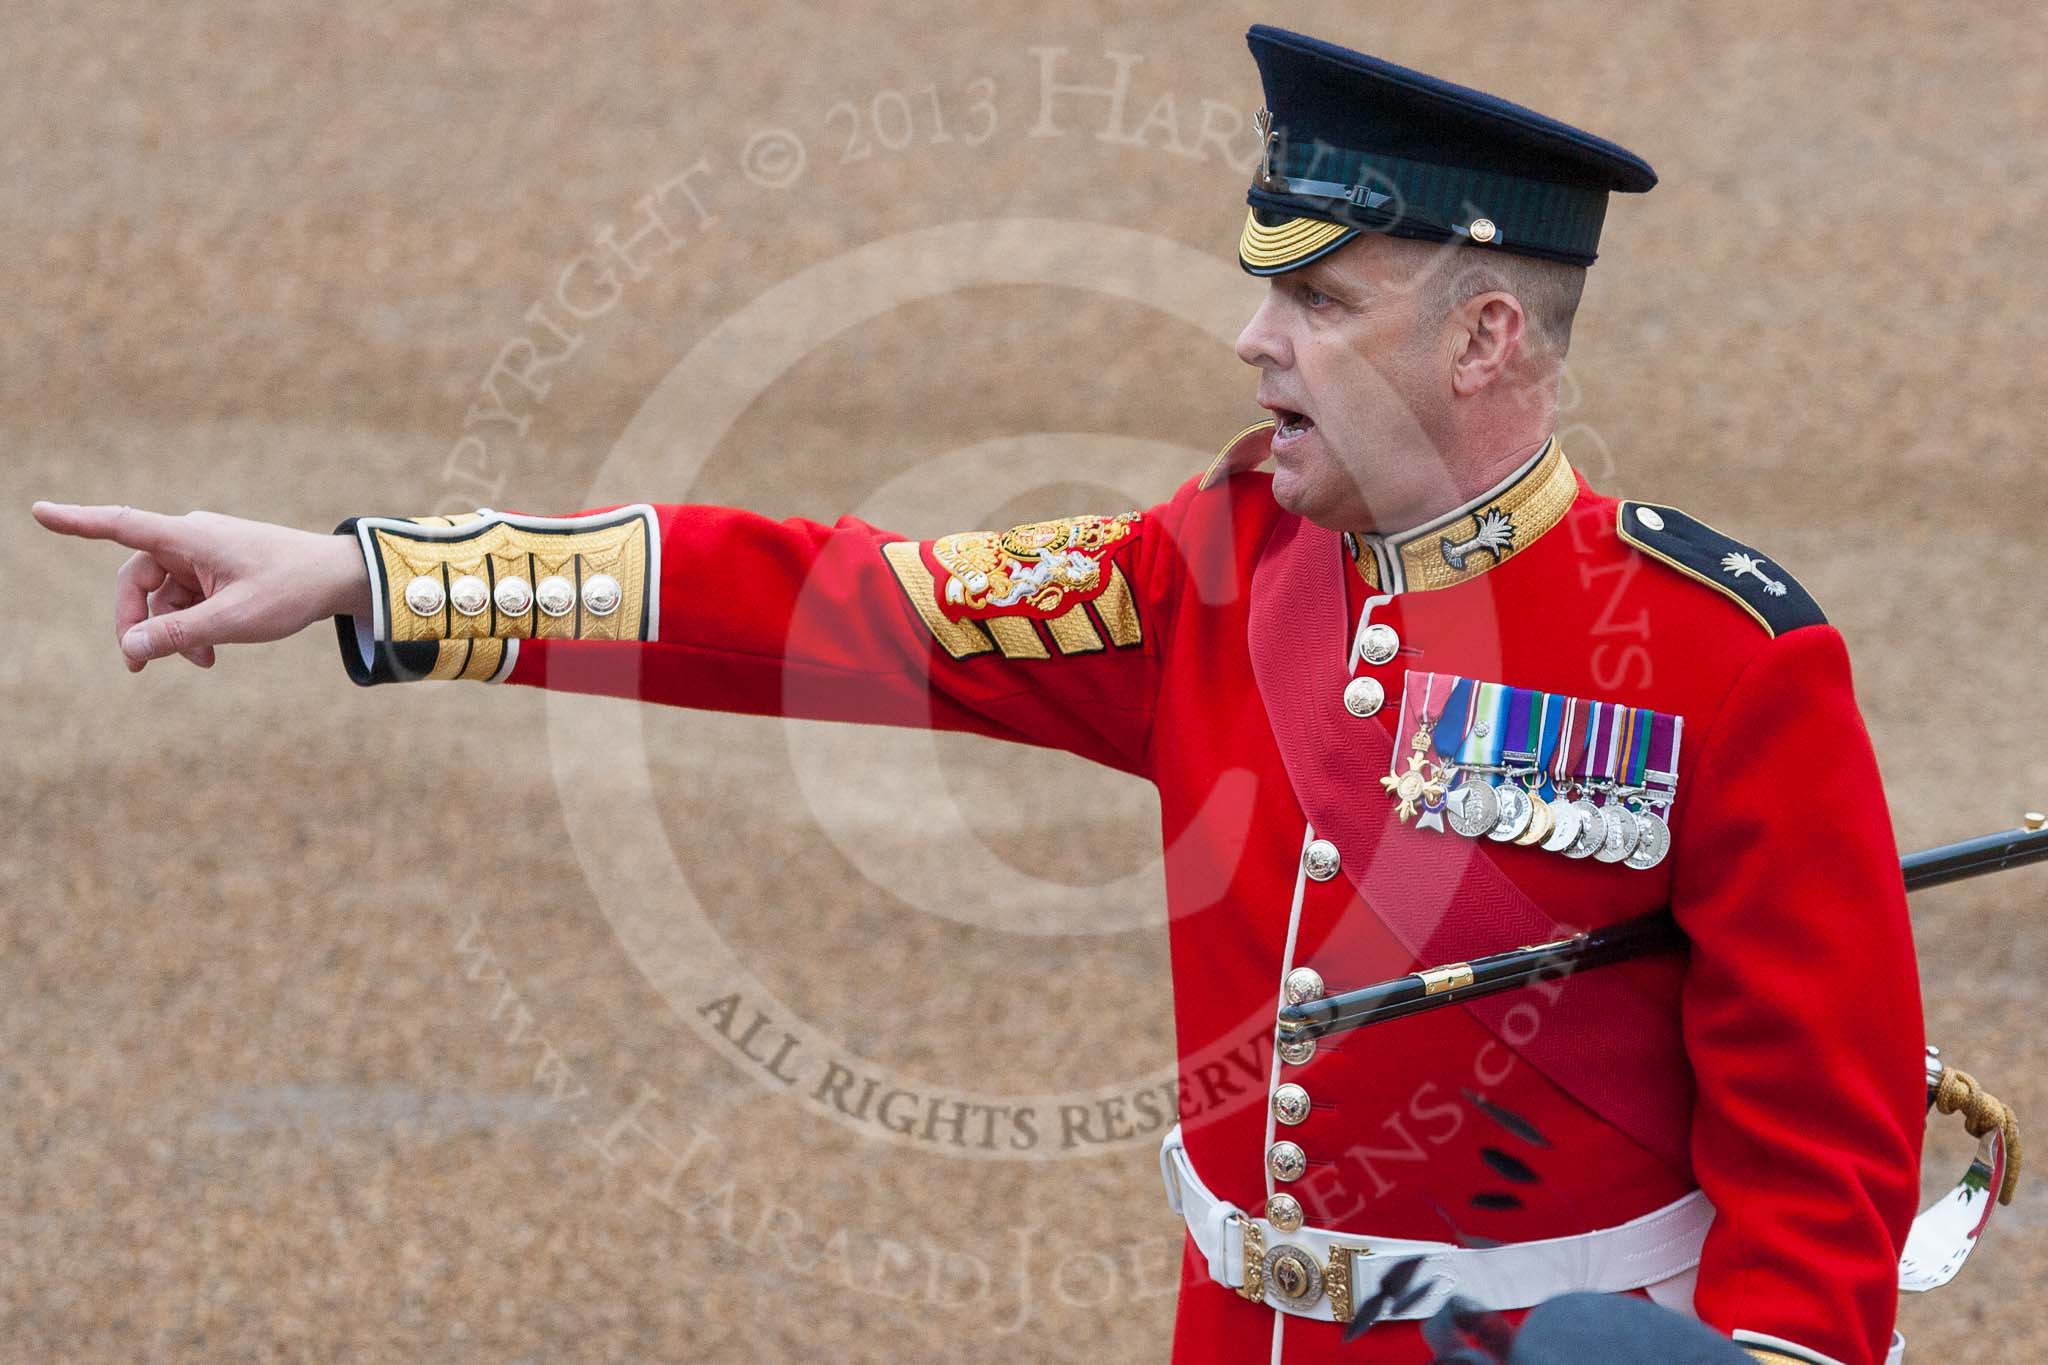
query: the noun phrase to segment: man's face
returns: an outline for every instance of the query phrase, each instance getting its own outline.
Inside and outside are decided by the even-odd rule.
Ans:
[[[1281,421],[1272,442],[1275,500],[1284,508],[1332,529],[1397,531],[1456,501],[1438,446],[1452,399],[1450,348],[1429,269],[1435,254],[1428,245],[1367,233],[1310,266],[1271,277],[1267,297],[1237,339],[1237,355],[1262,371],[1257,400]]]

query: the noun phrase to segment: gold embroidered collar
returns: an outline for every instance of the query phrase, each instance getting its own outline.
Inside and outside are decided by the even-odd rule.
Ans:
[[[1577,495],[1577,480],[1554,435],[1523,465],[1500,484],[1454,510],[1408,530],[1392,534],[1345,533],[1343,540],[1359,573],[1374,591],[1396,593],[1448,588],[1478,576],[1534,542],[1559,523]]]

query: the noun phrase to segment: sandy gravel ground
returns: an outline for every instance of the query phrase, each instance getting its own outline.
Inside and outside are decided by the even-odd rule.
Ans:
[[[2048,299],[2048,42],[2034,6],[2009,3],[1166,6],[700,5],[122,6],[84,0],[0,13],[0,286],[11,301],[0,329],[0,929],[0,1355],[10,1360],[861,1361],[1166,1359],[1176,1239],[1146,1141],[971,1161],[832,1118],[762,1079],[780,1033],[720,1045],[718,999],[683,968],[729,954],[734,1034],[759,1006],[804,1020],[801,1053],[830,1048],[929,1094],[1040,1098],[1146,1085],[1171,1060],[1151,793],[1060,756],[462,687],[354,690],[323,635],[128,676],[110,639],[111,551],[46,539],[26,515],[33,496],[231,510],[324,529],[343,515],[483,504],[558,511],[621,497],[740,502],[782,516],[866,510],[924,535],[1162,496],[1252,414],[1250,380],[1224,342],[1258,292],[1232,265],[1255,80],[1239,36],[1249,20],[1285,21],[1518,96],[1642,150],[1666,184],[1616,206],[1574,350],[1573,449],[1602,488],[1680,503],[1790,564],[1847,633],[1903,845],[1995,829],[2048,799],[2039,684],[2048,656],[2040,374]],[[2044,872],[1927,894],[1916,903],[1931,1031],[1992,1086],[2047,1123]],[[2031,1363],[2047,1355],[2048,1194],[2032,1183],[1958,1284],[1903,1311],[1916,1356]],[[642,271],[607,293],[572,264],[610,227]],[[934,228],[878,286],[848,252]],[[565,274],[584,318],[552,334],[528,316]],[[494,359],[547,360],[479,416]],[[661,832],[662,858],[623,858],[605,840],[636,822]],[[1044,84],[1107,84],[1130,53],[1125,107]],[[979,795],[993,789],[1060,794],[1003,812]],[[672,235],[633,237],[654,194]]]

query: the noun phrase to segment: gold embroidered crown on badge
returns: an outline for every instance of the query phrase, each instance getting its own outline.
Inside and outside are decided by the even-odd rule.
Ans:
[[[1105,584],[1104,561],[1138,530],[1140,513],[1130,512],[1111,517],[1083,516],[1029,523],[1001,531],[970,531],[945,536],[932,543],[932,557],[948,576],[941,599],[947,614],[956,618],[1005,614],[1051,618],[1100,594]]]

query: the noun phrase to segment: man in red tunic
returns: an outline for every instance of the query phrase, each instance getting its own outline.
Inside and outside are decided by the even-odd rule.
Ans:
[[[328,537],[216,516],[37,504],[44,525],[134,547],[119,577],[117,625],[130,668],[176,652],[210,665],[215,644],[278,638],[332,614],[349,674],[362,683],[458,677],[626,696],[672,705],[955,729],[1067,750],[1154,781],[1161,792],[1181,1073],[1180,1123],[1161,1154],[1169,1197],[1188,1222],[1174,1361],[1424,1361],[1417,1324],[1453,1295],[1510,1312],[1574,1290],[1637,1292],[1696,1313],[1761,1359],[1874,1365],[1892,1354],[1897,1260],[1913,1210],[1924,1095],[1917,978],[1891,828],[1839,635],[1781,565],[1670,507],[1611,500],[1588,488],[1555,435],[1558,376],[1610,193],[1647,191],[1655,174],[1624,149],[1514,105],[1278,29],[1255,28],[1269,136],[1239,254],[1271,287],[1237,343],[1270,413],[1162,506],[912,542],[847,518],[831,526],[703,505],[638,505],[557,517],[355,518]],[[1625,919],[1665,905],[1690,937],[1689,949],[1300,1046],[1276,1038],[1280,1005]],[[1264,1087],[1215,1081],[1231,1056],[1256,1058]]]

